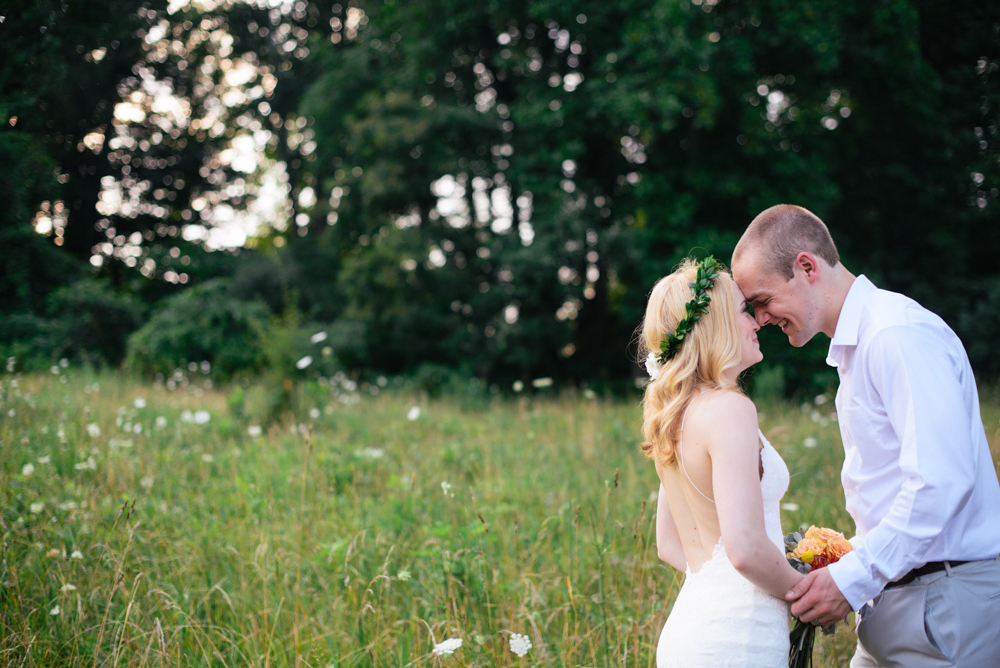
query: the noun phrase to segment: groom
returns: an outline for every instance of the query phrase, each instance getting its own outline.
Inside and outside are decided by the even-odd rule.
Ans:
[[[794,616],[826,626],[858,610],[858,645],[851,668],[958,666],[972,668],[1000,665],[1000,489],[981,420],[975,379],[961,341],[941,318],[903,295],[879,289],[863,275],[855,277],[842,264],[828,229],[819,218],[799,206],[777,205],[755,217],[737,245],[732,260],[733,275],[761,325],[778,324],[793,346],[803,346],[820,331],[832,338],[827,363],[837,368],[840,382],[836,403],[845,455],[842,477],[847,509],[858,527],[853,551],[828,568],[816,570],[787,594]]]

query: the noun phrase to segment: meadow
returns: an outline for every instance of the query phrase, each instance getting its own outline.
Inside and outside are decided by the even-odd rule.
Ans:
[[[337,666],[654,666],[657,636],[684,577],[656,558],[654,532],[656,475],[639,450],[640,394],[629,400],[609,400],[570,393],[493,400],[476,391],[433,400],[405,388],[364,391],[346,377],[295,388],[289,413],[268,425],[257,419],[241,388],[214,388],[195,377],[165,384],[54,367],[52,374],[0,375],[0,522],[3,534],[0,598],[0,663],[12,666]],[[840,439],[830,394],[801,403],[759,402],[761,427],[787,461],[792,477],[782,516],[786,532],[812,522],[851,533],[854,525],[842,507]],[[818,640],[816,666],[847,666],[855,641],[851,627],[841,625],[836,637]],[[996,460],[1000,398],[984,390],[983,413]],[[447,639],[462,639],[451,654],[432,651]]]

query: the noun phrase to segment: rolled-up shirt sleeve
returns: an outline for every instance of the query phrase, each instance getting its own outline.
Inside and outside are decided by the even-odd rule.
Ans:
[[[842,594],[856,611],[888,584],[926,561],[925,554],[950,521],[968,503],[976,478],[975,443],[958,367],[950,352],[950,347],[931,326],[898,326],[879,331],[867,353],[870,379],[899,443],[899,467],[903,475],[903,482],[888,511],[860,540],[853,540],[856,549],[828,569]]]

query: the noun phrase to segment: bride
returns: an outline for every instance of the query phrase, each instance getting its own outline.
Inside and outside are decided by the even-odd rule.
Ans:
[[[700,263],[690,260],[656,284],[650,295],[641,332],[641,345],[652,380],[644,392],[644,453],[654,461],[660,483],[656,521],[658,557],[687,576],[660,636],[656,653],[657,668],[711,666],[775,668],[787,666],[789,646],[789,610],[783,595],[804,578],[787,563],[784,552],[779,505],[790,478],[784,462],[759,431],[754,403],[737,386],[737,375],[762,359],[756,334],[759,327],[729,273],[711,257]]]

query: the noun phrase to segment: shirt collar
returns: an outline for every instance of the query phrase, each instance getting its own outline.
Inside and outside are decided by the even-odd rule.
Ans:
[[[828,356],[826,361],[828,365],[835,367],[840,366],[843,356],[843,347],[857,346],[861,315],[868,298],[877,288],[867,277],[862,274],[855,279],[847,295],[839,316],[834,336],[831,341]]]

